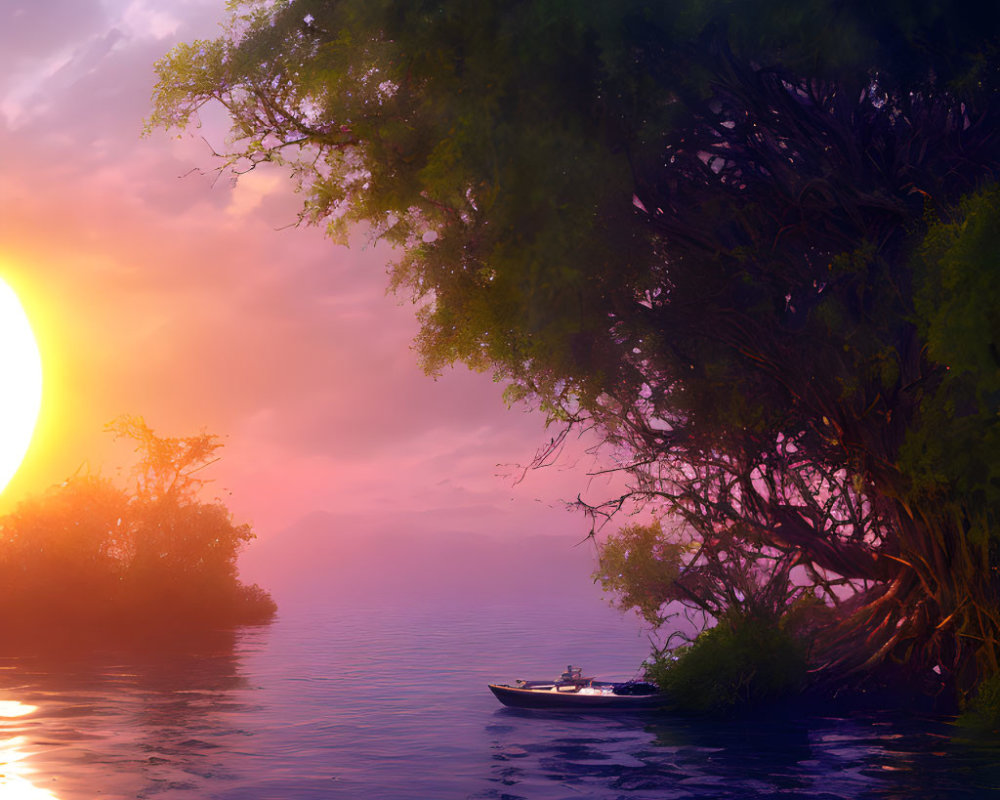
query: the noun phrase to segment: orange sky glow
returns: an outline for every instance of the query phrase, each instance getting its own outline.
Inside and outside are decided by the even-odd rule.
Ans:
[[[387,526],[415,514],[450,528],[508,536],[560,532],[579,537],[588,530],[582,516],[565,512],[561,502],[583,491],[598,499],[608,491],[606,479],[587,479],[593,461],[581,451],[517,483],[518,470],[548,438],[541,417],[506,407],[491,377],[456,369],[434,380],[421,374],[410,346],[416,327],[412,308],[385,294],[387,252],[379,247],[337,248],[314,229],[292,229],[298,203],[284,174],[260,170],[235,182],[213,174],[209,147],[224,135],[218,120],[179,138],[159,132],[140,138],[154,80],[152,64],[176,42],[215,35],[225,10],[223,0],[58,0],[50,4],[6,3],[0,13],[0,134],[7,157],[0,178],[0,274],[18,293],[36,332],[44,366],[45,388],[39,425],[24,465],[0,498],[0,511],[82,469],[112,475],[129,455],[101,429],[120,413],[140,414],[162,435],[186,435],[205,430],[225,436],[226,445],[212,485],[241,521],[251,521],[262,539],[316,510],[385,516]]]

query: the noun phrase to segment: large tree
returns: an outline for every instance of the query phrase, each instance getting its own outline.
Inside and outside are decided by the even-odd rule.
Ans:
[[[265,161],[286,165],[304,190],[303,222],[325,224],[336,239],[356,224],[401,248],[392,283],[419,301],[421,353],[430,371],[457,360],[495,373],[515,399],[531,399],[565,425],[595,424],[619,451],[637,498],[687,521],[690,549],[665,567],[652,602],[676,599],[710,609],[757,592],[776,608],[806,587],[836,607],[839,624],[827,628],[813,656],[830,675],[869,669],[891,657],[967,688],[999,667],[1000,606],[997,590],[1000,297],[994,283],[998,223],[998,11],[932,2],[889,3],[681,0],[677,2],[534,0],[285,0],[230,3],[232,15],[220,38],[178,46],[160,62],[152,126],[186,127],[207,103],[222,103],[234,121],[224,167],[240,172]]]

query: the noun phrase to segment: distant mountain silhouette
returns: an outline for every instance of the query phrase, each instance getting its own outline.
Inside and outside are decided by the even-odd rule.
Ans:
[[[438,600],[447,597],[478,602],[515,599],[543,603],[556,594],[592,603],[602,595],[590,578],[597,563],[593,543],[569,536],[535,535],[500,537],[454,530],[433,530],[434,517],[391,519],[382,514],[365,517],[314,511],[280,533],[253,543],[240,558],[240,577],[268,588],[278,602],[299,599],[349,597],[355,600],[405,599],[411,602],[424,598]]]

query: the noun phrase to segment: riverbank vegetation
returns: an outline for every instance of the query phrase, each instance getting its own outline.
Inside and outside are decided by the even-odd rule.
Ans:
[[[801,693],[807,685],[807,666],[804,643],[791,632],[766,620],[725,618],[719,621],[686,646],[655,651],[646,666],[645,677],[659,686],[669,699],[671,707],[685,711],[714,715],[725,715],[738,710],[755,710]]]
[[[267,622],[277,609],[269,595],[257,586],[240,583],[236,564],[239,551],[255,537],[249,524],[235,524],[227,508],[219,502],[203,502],[198,498],[204,482],[200,472],[215,460],[222,442],[210,433],[181,438],[160,438],[139,417],[121,417],[109,425],[110,432],[135,442],[138,457],[130,488],[121,488],[102,476],[77,475],[22,503],[0,521],[0,629],[6,633],[76,629],[119,631],[180,630]]]
[[[802,609],[810,682],[834,690],[892,679],[961,699],[1000,671],[1000,283],[996,282],[1000,203],[1000,9],[924,2],[643,2],[281,0],[230,3],[231,18],[219,39],[179,45],[160,62],[151,126],[185,128],[208,103],[224,105],[233,120],[231,149],[219,166],[239,173],[265,162],[285,166],[303,194],[302,223],[323,225],[341,242],[356,227],[401,249],[392,284],[420,304],[419,352],[431,373],[456,360],[495,374],[513,400],[532,402],[562,428],[552,447],[581,428],[602,434],[630,485],[623,495],[584,507],[598,524],[637,506],[668,524],[653,532],[634,586],[603,576],[646,611],[674,601],[738,628],[746,619],[782,627],[789,608]]]

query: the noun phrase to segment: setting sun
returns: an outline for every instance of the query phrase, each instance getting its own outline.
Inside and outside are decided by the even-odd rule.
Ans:
[[[4,385],[0,396],[0,492],[6,486],[19,467],[28,449],[38,417],[41,403],[42,371],[39,350],[27,316],[17,296],[7,283],[0,279],[0,379]]]

